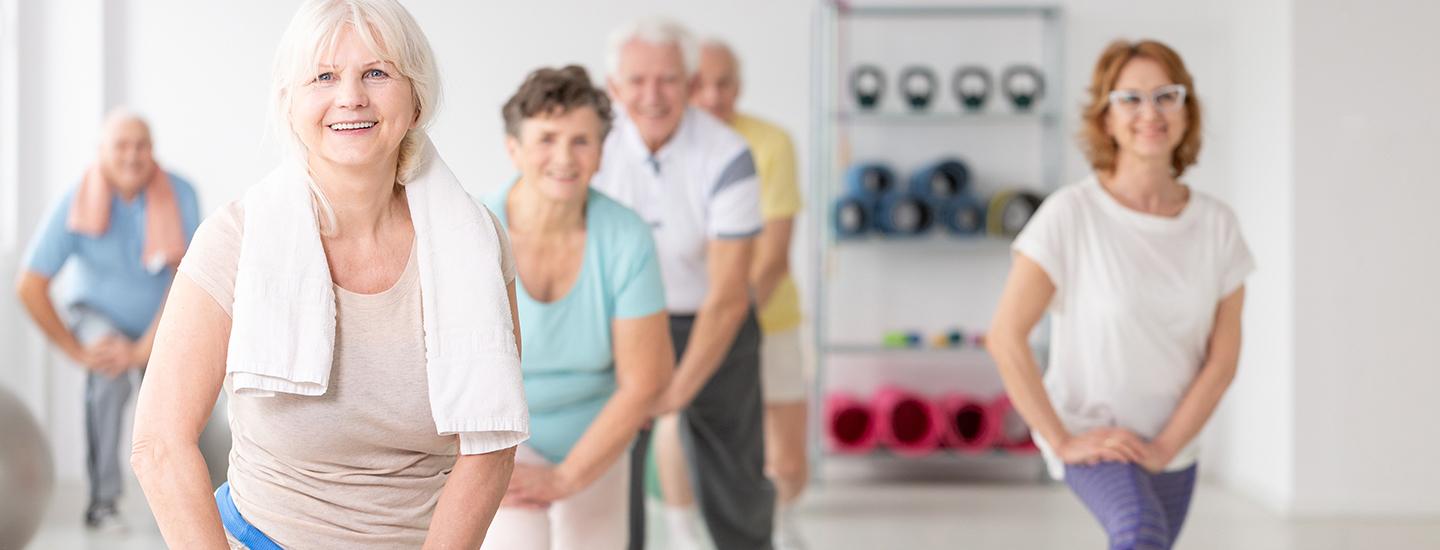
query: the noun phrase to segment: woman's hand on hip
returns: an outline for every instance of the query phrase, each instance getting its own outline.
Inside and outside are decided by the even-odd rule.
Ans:
[[[1092,465],[1102,462],[1125,462],[1143,464],[1151,458],[1150,445],[1134,433],[1124,428],[1097,428],[1069,438],[1056,447],[1056,453],[1064,463]]]
[[[1148,472],[1154,474],[1162,472],[1174,458],[1178,451],[1157,441],[1153,441],[1145,443],[1146,453],[1146,459],[1136,463]]]

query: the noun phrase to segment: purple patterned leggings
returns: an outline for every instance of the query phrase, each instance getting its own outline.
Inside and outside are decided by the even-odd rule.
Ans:
[[[1174,544],[1188,511],[1196,479],[1196,465],[1177,471],[1152,474],[1137,465],[1129,463],[1110,462],[1094,465],[1066,465],[1065,480],[1072,490],[1100,522],[1108,534],[1110,550],[1167,550]]]

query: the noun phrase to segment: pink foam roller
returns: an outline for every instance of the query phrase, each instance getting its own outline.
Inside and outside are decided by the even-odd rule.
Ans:
[[[995,445],[1012,453],[1028,454],[1039,451],[1032,438],[1031,430],[1014,408],[1008,396],[1002,394],[993,400],[989,407],[1000,429]]]
[[[923,456],[936,450],[939,446],[943,431],[942,416],[933,403],[917,394],[895,387],[886,387],[877,392],[872,401],[878,421],[881,441],[899,456]]]
[[[948,446],[962,452],[980,452],[993,446],[999,437],[1002,427],[998,417],[993,414],[990,406],[976,398],[962,394],[950,394],[941,399],[939,403],[945,427],[943,442]]]
[[[824,406],[824,414],[826,421],[826,435],[833,450],[839,453],[852,454],[870,452],[878,443],[878,432],[875,413],[868,404],[855,398],[847,393],[833,393],[827,396]]]

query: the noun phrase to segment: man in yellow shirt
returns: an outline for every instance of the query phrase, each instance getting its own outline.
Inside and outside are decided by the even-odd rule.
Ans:
[[[778,550],[805,548],[790,511],[808,476],[806,449],[806,391],[800,333],[801,317],[799,293],[789,271],[789,256],[794,219],[802,207],[793,146],[786,131],[771,123],[734,111],[740,88],[738,60],[728,45],[713,39],[703,44],[690,102],[730,125],[749,144],[760,182],[761,210],[765,225],[758,239],[748,280],[759,309],[759,321],[763,334],[761,349],[762,386],[766,405],[766,467],[777,488],[774,546]],[[678,443],[668,444],[662,440],[676,436],[662,431],[657,447],[663,491],[670,515],[681,513],[692,501]]]

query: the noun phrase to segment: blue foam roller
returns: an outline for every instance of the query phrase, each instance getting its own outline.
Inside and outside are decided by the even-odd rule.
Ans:
[[[923,198],[906,193],[892,193],[884,195],[876,205],[873,226],[885,235],[909,236],[923,234],[933,225],[935,212],[933,206]]]
[[[946,158],[923,167],[911,175],[909,189],[911,193],[937,201],[942,201],[966,193],[969,189],[970,178],[968,167],[960,160],[953,158]]]
[[[861,236],[872,229],[874,214],[874,202],[860,197],[852,196],[845,196],[836,200],[832,213],[832,224],[835,234],[839,238],[852,238]]]
[[[879,199],[882,195],[896,188],[897,184],[897,179],[894,171],[884,164],[878,163],[860,163],[850,167],[845,173],[845,193],[850,196],[874,201]]]
[[[985,222],[985,206],[976,198],[968,193],[964,193],[943,201],[939,209],[938,220],[950,233],[957,235],[974,235],[983,233],[986,229]]]

